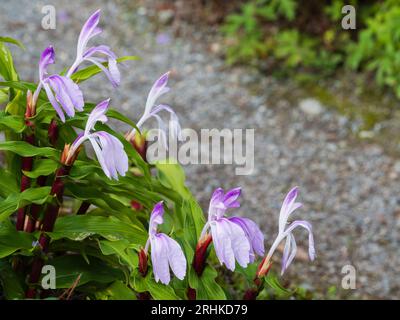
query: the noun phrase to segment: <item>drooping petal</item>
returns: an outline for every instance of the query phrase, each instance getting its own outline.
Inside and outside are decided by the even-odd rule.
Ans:
[[[159,105],[152,109],[150,115],[154,116],[161,111],[164,110],[170,113],[169,130],[172,134],[172,137],[176,137],[181,140],[182,140],[181,126],[180,126],[178,117],[177,116],[175,112],[170,106],[166,105]]]
[[[89,17],[85,23],[82,28],[78,39],[77,54],[78,57],[82,57],[88,42],[91,38],[97,35],[102,31],[98,26],[99,21],[100,17],[100,10],[97,10]]]
[[[158,79],[153,85],[148,95],[146,103],[145,110],[144,114],[149,114],[154,106],[156,101],[160,96],[169,91],[169,89],[167,86],[168,79],[169,75],[169,72],[167,72]]]
[[[245,234],[251,246],[250,259],[253,263],[255,258],[254,253],[260,256],[263,256],[265,252],[264,245],[264,236],[257,224],[253,221],[247,218],[239,217],[231,217],[227,219],[241,227]]]
[[[96,105],[89,115],[85,128],[85,134],[89,134],[91,130],[93,130],[96,123],[99,121],[103,123],[107,122],[108,120],[107,116],[105,115],[108,109],[110,99],[106,99]]]
[[[155,278],[156,282],[160,282],[167,285],[170,281],[169,259],[168,256],[168,243],[166,242],[161,234],[157,234],[150,237],[151,249],[151,256],[153,271]]]
[[[312,230],[312,225],[307,221],[299,220],[295,220],[297,221],[292,222],[286,230],[285,229],[284,235],[286,236],[291,233],[294,229],[298,227],[302,227],[308,231],[309,237],[309,249],[308,249],[310,261],[315,259],[315,253],[314,240]]]
[[[106,57],[116,60],[117,58],[117,57],[113,51],[111,50],[109,46],[103,45],[98,45],[100,46],[95,46],[91,47],[84,52],[83,57],[84,58],[89,58],[93,56],[94,54],[98,53],[103,55]]]
[[[160,234],[158,235],[163,236],[164,240],[167,244],[168,250],[168,258],[169,264],[174,274],[175,274],[178,279],[183,280],[186,274],[186,259],[182,250],[182,249],[178,243],[178,242],[164,234]]]
[[[246,267],[249,262],[250,250],[250,244],[245,235],[244,231],[238,226],[227,219],[223,218],[211,222],[211,232],[215,250],[218,258],[221,264],[225,264],[229,270],[234,271],[235,267],[235,259],[241,266]]]
[[[235,267],[235,256],[232,247],[230,236],[230,229],[223,223],[219,221],[214,221],[210,223],[212,239],[214,244],[215,251],[218,259],[221,265],[224,263],[229,270],[234,271]]]
[[[63,76],[56,75],[52,75],[44,80],[53,90],[56,98],[59,103],[68,116],[73,117],[75,114],[75,109],[82,112],[84,103],[83,99],[83,95],[78,85],[74,83],[71,79]]]
[[[53,64],[54,64],[55,60],[55,54],[54,50],[52,46],[49,46],[43,51],[40,57],[39,64],[39,79],[42,80],[43,80],[44,76],[47,75],[47,69],[48,65]]]
[[[231,222],[227,219],[223,218],[223,222],[230,227],[230,235],[232,247],[235,257],[236,261],[243,267],[247,267],[247,266],[250,261],[250,256],[251,246],[246,236],[244,231],[236,224]]]
[[[286,237],[286,241],[283,253],[281,275],[285,274],[284,273],[288,268],[295,257],[297,252],[297,245],[294,237],[292,233],[291,233]]]
[[[98,59],[94,58],[88,58],[86,60],[91,62],[97,66],[105,73],[107,77],[110,81],[113,86],[113,87],[117,87],[119,85],[120,81],[120,74],[118,69],[116,65],[116,60],[112,59],[109,59],[109,68],[111,64],[111,70],[107,69]]]
[[[61,122],[65,122],[65,116],[59,104],[54,96],[54,95],[50,87],[47,83],[43,83],[43,87],[51,104],[57,113],[60,118]]]
[[[99,131],[91,134],[89,136],[99,162],[103,170],[108,177],[113,179],[118,180],[118,174],[124,176],[128,168],[128,158],[124,150],[123,145],[117,138],[108,133],[103,131]]]

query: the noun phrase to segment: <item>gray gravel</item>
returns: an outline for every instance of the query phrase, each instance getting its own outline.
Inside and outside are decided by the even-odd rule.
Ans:
[[[258,221],[265,232],[267,246],[272,242],[277,230],[278,213],[285,193],[294,185],[300,186],[300,198],[305,206],[296,215],[313,223],[318,259],[311,264],[301,259],[296,260],[284,277],[324,295],[332,285],[338,288],[337,296],[344,297],[379,298],[400,298],[400,259],[399,255],[400,199],[399,192],[400,160],[386,155],[380,146],[355,140],[348,128],[352,126],[346,119],[326,109],[313,100],[299,101],[291,97],[291,92],[299,89],[290,83],[281,83],[245,68],[227,68],[218,55],[218,45],[205,41],[203,32],[184,26],[184,36],[174,38],[173,27],[155,24],[152,10],[135,7],[119,1],[80,1],[84,6],[75,1],[45,1],[55,4],[58,15],[57,30],[43,30],[40,23],[42,15],[40,11],[44,3],[39,1],[3,0],[0,5],[0,29],[4,34],[21,40],[27,48],[26,52],[14,49],[16,63],[22,78],[30,81],[37,80],[37,60],[42,49],[50,43],[54,45],[57,56],[57,72],[71,64],[74,58],[76,42],[81,25],[91,12],[102,7],[103,42],[114,48],[118,55],[135,54],[142,57],[142,61],[127,63],[122,72],[122,84],[117,91],[112,90],[103,75],[84,84],[83,88],[87,100],[98,101],[110,95],[113,105],[123,110],[134,120],[141,114],[147,93],[153,81],[167,70],[173,71],[170,83],[172,91],[164,98],[179,114],[183,128],[255,128],[255,172],[249,176],[236,176],[232,165],[192,165],[185,168],[189,185],[205,210],[213,189],[218,186],[226,188],[241,186],[244,191],[241,209],[237,212]],[[341,290],[342,266],[352,264],[357,272],[357,290]],[[155,39],[162,37],[169,36],[169,44],[159,44]],[[299,232],[300,246],[305,247],[305,236]],[[171,18],[164,12],[159,17],[167,23]]]

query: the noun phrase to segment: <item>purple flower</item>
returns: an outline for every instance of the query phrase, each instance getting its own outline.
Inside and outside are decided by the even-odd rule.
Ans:
[[[205,236],[209,228],[211,231],[212,238],[217,256],[221,264],[225,264],[229,270],[235,271],[235,259],[242,267],[246,267],[248,263],[253,262],[255,257],[255,253],[260,255],[264,255],[264,238],[259,228],[254,222],[247,218],[235,217],[225,218],[224,216],[227,209],[232,208],[236,208],[240,206],[238,199],[241,193],[241,188],[235,188],[229,191],[225,194],[223,189],[219,188],[214,191],[210,203],[208,215],[208,220],[202,231],[201,239]]]
[[[49,46],[42,52],[39,63],[39,84],[33,96],[33,104],[36,105],[36,102],[41,89],[44,88],[50,102],[62,121],[65,122],[65,117],[64,112],[70,117],[75,116],[75,109],[79,111],[83,111],[84,102],[82,93],[79,87],[69,77],[57,75],[48,76],[47,68],[50,64],[54,64],[55,60],[55,53],[53,47]]]
[[[69,158],[73,156],[81,144],[88,140],[90,141],[96,154],[98,160],[104,172],[108,178],[118,180],[118,174],[124,176],[128,169],[128,158],[124,150],[123,145],[120,140],[105,131],[91,132],[98,121],[104,123],[108,120],[105,114],[108,108],[109,100],[108,99],[101,102],[93,109],[88,118],[84,132],[79,135],[73,143],[69,152]]]
[[[90,16],[83,26],[78,39],[77,52],[76,59],[66,74],[69,77],[78,70],[79,66],[85,61],[91,62],[100,68],[106,75],[114,87],[118,86],[120,82],[120,73],[117,65],[116,56],[107,45],[94,46],[87,48],[87,45],[90,39],[101,33],[103,31],[98,26],[100,18],[100,10],[97,10]],[[108,62],[108,70],[103,64],[104,62]]]
[[[167,127],[164,121],[158,114],[159,112],[164,111],[170,113],[169,129],[174,136],[181,140],[181,129],[178,118],[176,114],[173,109],[169,106],[161,104],[156,106],[156,100],[161,96],[169,91],[171,89],[167,85],[168,82],[169,72],[167,72],[158,79],[153,85],[148,95],[145,107],[145,110],[142,116],[137,123],[137,127],[141,128],[144,123],[145,122],[152,117],[153,117],[157,120],[159,128],[159,141],[163,141],[162,142],[167,150],[168,149],[167,140]],[[133,130],[128,134],[127,139],[130,140],[134,137],[135,129],[131,129]]]
[[[151,257],[154,275],[156,281],[167,285],[170,281],[170,268],[179,280],[183,280],[186,274],[186,259],[180,246],[177,242],[163,233],[158,233],[157,230],[158,225],[163,223],[163,216],[164,212],[163,207],[163,202],[161,201],[155,205],[151,214],[149,225],[149,238],[145,247],[145,252],[147,253],[150,245],[151,247]]]
[[[293,234],[292,233],[295,228],[302,227],[308,231],[309,237],[309,246],[308,251],[310,260],[315,260],[315,255],[314,240],[312,232],[312,227],[309,222],[301,220],[294,221],[287,226],[289,216],[297,209],[301,207],[302,203],[295,202],[298,192],[298,188],[294,186],[289,192],[285,198],[280,211],[279,222],[279,229],[278,234],[263,263],[263,267],[260,269],[262,275],[267,270],[270,263],[271,258],[279,244],[285,239],[286,239],[285,245],[283,253],[281,274],[283,274],[287,269],[296,256],[297,248],[296,242]]]

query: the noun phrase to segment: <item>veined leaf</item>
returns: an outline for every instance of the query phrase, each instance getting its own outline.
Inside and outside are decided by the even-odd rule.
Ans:
[[[225,300],[226,296],[222,288],[216,283],[215,278],[217,277],[217,273],[215,269],[207,265],[201,277],[198,277],[194,270],[190,268],[189,279],[189,283],[190,287],[196,289],[197,296],[195,297],[199,300]]]
[[[19,116],[7,114],[4,111],[0,111],[0,129],[2,129],[2,127],[6,127],[13,130],[13,131],[17,133],[21,133],[25,128],[25,122],[22,116]]]
[[[60,156],[60,152],[54,148],[46,147],[37,147],[23,141],[6,141],[4,142],[0,142],[0,150],[12,152],[24,157],[41,156],[47,157],[52,159],[59,160]]]
[[[24,290],[22,286],[21,281],[11,266],[8,262],[3,260],[4,261],[0,261],[0,280],[3,291],[5,298],[9,300],[16,299],[24,299],[25,295]]]
[[[30,171],[24,171],[24,175],[28,176],[30,178],[36,178],[43,175],[44,176],[51,175],[49,174],[55,173],[55,172],[59,166],[58,162],[55,161],[50,159],[39,159],[34,162],[34,166],[32,170]]]
[[[30,203],[41,204],[45,203],[49,197],[51,187],[45,186],[47,187],[34,188],[30,188],[26,190],[21,193],[15,193],[11,194],[5,199],[0,201],[0,221],[4,220],[14,212],[20,208],[25,206]]]
[[[19,189],[17,184],[16,177],[8,171],[0,167],[0,195],[3,197],[7,197],[9,194],[14,193],[18,193]]]
[[[124,279],[123,271],[113,268],[101,260],[93,257],[89,257],[89,265],[81,255],[64,255],[48,261],[48,263],[54,267],[56,271],[56,284],[57,288],[67,288],[71,287],[75,280],[81,275],[80,280],[77,286],[78,287],[84,284],[92,281],[102,283],[110,283],[118,279]]]
[[[97,299],[104,300],[137,300],[136,297],[135,293],[121,281],[117,280],[118,281],[113,282],[109,287],[101,291],[96,292],[95,294]]]
[[[6,45],[1,41],[0,42],[0,75],[7,81],[17,81],[18,79],[18,75],[15,69],[12,56],[10,51]]]
[[[29,250],[32,249],[32,243],[35,239],[34,234],[18,231],[16,230],[14,225],[8,220],[4,220],[6,221],[0,222],[0,258],[3,258],[13,253],[18,250],[23,249]]]
[[[112,241],[104,240],[99,241],[100,248],[103,254],[106,255],[116,254],[120,259],[123,262],[129,266],[133,269],[138,268],[138,256],[136,252],[132,248],[127,240]],[[134,246],[137,247],[139,246]]]
[[[73,216],[67,216],[58,218],[55,225],[53,232],[49,233],[52,239],[68,238],[72,240],[79,241],[96,234],[101,236],[111,241],[126,240],[131,244],[144,246],[148,236],[146,231],[138,226],[133,224],[128,224],[114,217],[109,217],[86,215],[77,215]]]

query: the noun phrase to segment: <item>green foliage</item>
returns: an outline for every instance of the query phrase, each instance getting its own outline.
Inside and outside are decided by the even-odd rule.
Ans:
[[[374,72],[378,85],[392,88],[400,98],[400,80],[399,76],[400,58],[399,24],[400,18],[400,6],[398,1],[392,0],[363,2],[355,0],[351,1],[335,0],[324,3],[316,3],[312,1],[302,1],[290,0],[279,1],[273,0],[249,0],[243,4],[239,12],[229,15],[221,29],[226,39],[227,48],[226,55],[228,64],[237,63],[248,63],[271,69],[277,66],[280,73],[289,74],[300,71],[313,75],[318,74],[322,76],[333,73],[339,68],[343,66],[363,72]],[[342,12],[342,7],[348,4],[354,5],[356,12],[357,30],[342,30],[341,21],[344,16]]]

